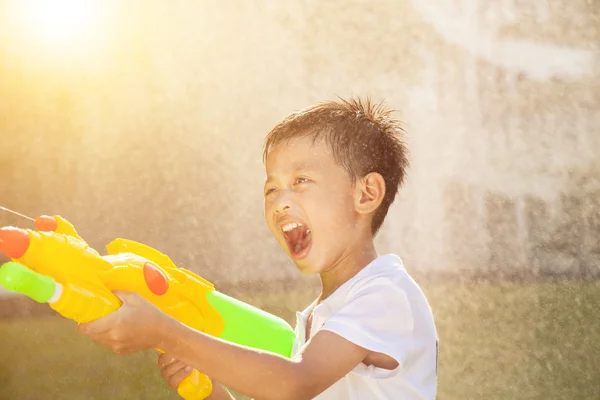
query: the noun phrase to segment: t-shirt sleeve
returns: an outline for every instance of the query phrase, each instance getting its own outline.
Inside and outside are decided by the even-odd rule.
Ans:
[[[345,304],[325,322],[321,329],[333,332],[358,345],[371,351],[386,354],[395,359],[399,364],[398,368],[392,371],[375,368],[369,368],[363,365],[353,372],[369,375],[373,375],[374,370],[378,370],[379,377],[390,377],[400,371],[406,359],[408,347],[410,343],[414,326],[414,320],[409,302],[405,291],[387,280],[381,279],[376,279],[368,284],[351,291]]]

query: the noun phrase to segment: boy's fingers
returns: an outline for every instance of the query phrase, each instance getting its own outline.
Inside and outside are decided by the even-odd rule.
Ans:
[[[105,333],[109,331],[111,326],[110,324],[106,324],[103,318],[95,321],[79,324],[77,326],[77,330],[79,333],[88,335],[93,334],[101,334]]]
[[[104,334],[110,331],[116,324],[119,321],[121,308],[113,312],[98,319],[85,323],[79,324],[77,328],[80,333],[89,334]]]
[[[135,293],[124,291],[114,291],[113,294],[118,298],[125,304],[133,303],[137,300],[137,296]]]
[[[180,361],[176,361],[172,363],[165,366],[165,367],[161,368],[161,374],[163,378],[167,380],[174,375],[181,371],[186,369],[187,365],[183,363]]]
[[[191,372],[192,371],[188,371],[184,368],[174,374],[169,378],[167,380],[168,383],[171,388],[176,389],[177,389],[179,385]]]
[[[163,353],[159,355],[157,362],[158,366],[162,369],[168,365],[178,361],[179,360],[166,353]]]

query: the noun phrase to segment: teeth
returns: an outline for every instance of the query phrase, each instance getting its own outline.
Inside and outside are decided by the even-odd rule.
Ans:
[[[284,232],[288,232],[298,227],[304,226],[300,223],[291,222],[286,224],[282,227],[282,231]]]

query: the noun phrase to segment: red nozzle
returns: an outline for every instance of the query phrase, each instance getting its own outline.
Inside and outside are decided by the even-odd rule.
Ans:
[[[5,227],[0,229],[0,252],[13,259],[17,259],[23,256],[26,252],[30,243],[30,237],[27,231],[19,228],[11,227]]]
[[[58,227],[58,223],[56,219],[50,216],[43,215],[36,218],[36,219],[34,223],[35,226],[38,231],[51,232],[56,231],[57,227]]]

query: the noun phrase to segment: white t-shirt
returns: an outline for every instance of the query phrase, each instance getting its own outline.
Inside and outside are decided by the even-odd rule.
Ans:
[[[312,337],[320,330],[329,330],[364,348],[391,356],[400,364],[395,370],[389,370],[361,364],[314,399],[321,400],[386,400],[390,399],[407,400],[430,400],[436,397],[437,377],[438,338],[431,309],[421,289],[405,270],[399,257],[392,254],[380,256],[345,283],[319,305],[314,302],[302,312],[297,312],[296,339],[292,354],[296,354],[305,345],[305,324],[312,311],[313,315],[310,332]]]

